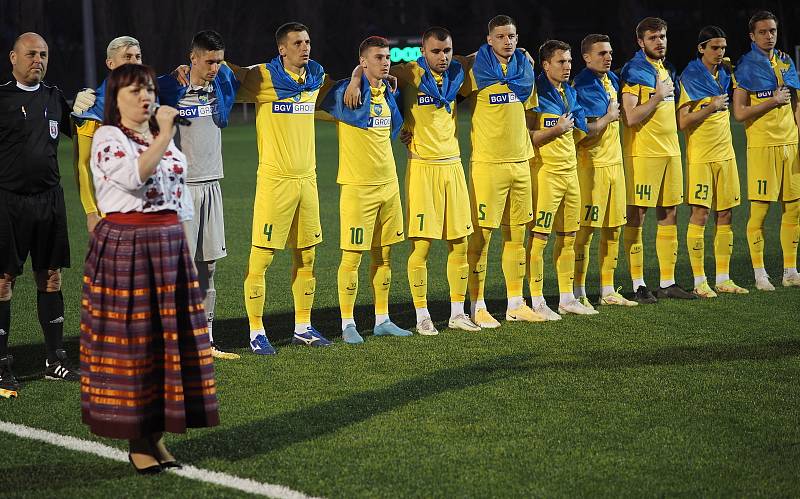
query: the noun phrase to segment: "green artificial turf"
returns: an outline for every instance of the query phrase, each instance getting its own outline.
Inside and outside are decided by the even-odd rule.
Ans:
[[[313,323],[336,344],[327,350],[290,346],[293,317],[289,280],[290,254],[280,252],[267,274],[266,328],[280,355],[268,358],[250,356],[242,287],[248,257],[257,154],[253,125],[233,125],[223,132],[226,177],[223,181],[228,257],[218,263],[215,339],[227,348],[242,354],[241,360],[216,362],[222,425],[167,438],[178,458],[197,466],[328,497],[487,497],[796,496],[800,488],[800,389],[800,329],[797,318],[800,290],[779,288],[775,293],[755,292],[745,238],[746,204],[734,210],[735,245],[731,273],[736,282],[752,289],[750,295],[631,308],[603,308],[599,315],[543,324],[504,324],[502,328],[474,333],[445,330],[449,312],[444,244],[435,244],[429,262],[429,307],[442,334],[436,337],[372,338],[357,347],[342,344],[337,302],[338,228],[337,145],[334,125],[320,122],[316,133],[319,183],[324,241],[316,251],[317,289]],[[218,496],[240,494],[174,476],[138,477],[127,465],[0,433],[2,495],[15,497]],[[26,383],[17,400],[0,399],[0,419],[82,438],[95,439],[80,422],[78,384],[43,381],[44,347],[35,312],[35,290],[28,270],[14,290],[11,346],[18,374]],[[86,247],[85,223],[71,172],[71,147],[64,142],[60,156],[69,214],[73,267],[64,272],[67,347],[72,359],[77,359],[81,267]],[[399,326],[412,328],[415,320],[404,269],[409,243],[394,246],[390,313]],[[491,312],[501,319],[506,305],[497,236],[492,242],[486,292]],[[766,263],[778,287],[781,270],[777,207],[772,207],[766,233]],[[372,329],[367,257],[364,257],[356,318],[362,331]],[[646,279],[652,288],[659,281],[654,246],[654,220],[652,214],[645,227]],[[677,273],[679,283],[692,287],[685,242],[688,209],[679,211],[680,246]],[[547,248],[545,293],[554,307],[558,288]],[[591,296],[599,294],[596,244],[587,284]],[[713,223],[706,232],[707,270],[713,280]],[[743,129],[735,124],[734,136],[744,181]],[[621,255],[616,282],[629,291],[627,264]],[[406,155],[397,147],[398,172],[402,180]],[[468,122],[462,122],[462,150],[468,151]],[[96,439],[123,448],[124,442]]]

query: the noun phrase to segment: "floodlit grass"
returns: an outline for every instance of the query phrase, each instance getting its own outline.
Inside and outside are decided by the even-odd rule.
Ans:
[[[225,171],[224,190],[228,257],[218,263],[216,339],[244,357],[216,363],[222,426],[169,437],[172,449],[183,460],[197,466],[332,497],[463,496],[793,496],[800,490],[797,464],[800,460],[800,337],[797,319],[800,290],[783,289],[695,302],[666,302],[629,309],[603,308],[597,317],[568,317],[556,324],[505,324],[499,330],[471,333],[444,330],[438,337],[368,338],[364,345],[353,347],[341,343],[335,279],[339,257],[336,133],[332,124],[320,123],[317,134],[318,172],[325,242],[317,250],[317,291],[313,321],[319,330],[338,341],[328,350],[288,346],[293,324],[288,253],[280,253],[269,270],[265,324],[280,354],[272,359],[250,355],[241,285],[247,262],[257,159],[253,126],[235,125],[224,131]],[[237,494],[170,475],[140,478],[126,465],[0,434],[2,496],[72,497],[164,495],[194,497]],[[0,400],[0,419],[94,440],[80,421],[78,385],[43,381],[44,347],[34,308],[35,293],[29,271],[18,280],[13,303],[11,346],[25,384],[18,400]],[[70,219],[73,267],[64,272],[67,347],[72,359],[77,359],[80,280],[87,239],[84,220],[71,171],[71,148],[62,145],[61,163]],[[391,314],[399,326],[413,328],[414,316],[405,275],[408,242],[394,246]],[[436,244],[429,263],[429,306],[439,329],[445,329],[448,311],[444,245]],[[744,230],[747,205],[734,209],[736,241],[731,275],[740,285],[753,286]],[[490,310],[503,318],[505,291],[500,268],[498,234],[492,244],[487,285]],[[768,217],[766,262],[777,286],[781,270],[777,208]],[[372,329],[372,313],[365,260],[356,316],[361,331]],[[691,276],[684,240],[688,209],[680,208],[678,282],[690,288]],[[646,278],[653,288],[658,280],[652,216],[645,228]],[[557,296],[556,281],[547,249],[545,295]],[[599,292],[596,251],[594,247],[588,284],[591,296]],[[706,233],[707,270],[713,280],[713,224]],[[733,128],[744,181],[743,130],[737,125]],[[617,282],[630,289],[625,259],[621,256]],[[397,148],[398,171],[402,180],[406,155]],[[468,151],[468,123],[462,123],[462,149]],[[124,448],[122,441],[102,441]]]

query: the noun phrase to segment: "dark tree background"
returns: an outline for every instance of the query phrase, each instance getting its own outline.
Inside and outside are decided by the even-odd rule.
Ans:
[[[226,40],[228,59],[239,64],[252,64],[269,60],[275,55],[274,31],[283,22],[297,20],[310,26],[312,54],[335,77],[345,76],[357,61],[356,49],[360,41],[368,35],[400,36],[417,35],[430,25],[442,25],[453,31],[456,53],[470,53],[485,41],[487,20],[499,13],[508,14],[517,20],[521,46],[534,51],[545,39],[556,38],[566,41],[576,48],[586,34],[596,32],[610,34],[615,51],[615,66],[621,66],[636,50],[634,27],[641,18],[652,15],[664,18],[670,24],[668,59],[681,70],[695,53],[697,31],[706,24],[719,24],[728,34],[729,54],[734,61],[748,48],[747,20],[754,11],[767,8],[779,16],[779,47],[792,54],[799,41],[796,24],[800,17],[800,2],[780,1],[747,2],[705,1],[651,1],[645,0],[546,2],[491,0],[432,1],[410,0],[385,0],[381,2],[350,0],[345,2],[313,0],[289,3],[240,0],[143,0],[128,2],[93,0],[96,61],[98,80],[105,76],[105,47],[112,38],[125,34],[138,38],[142,45],[144,60],[160,73],[168,71],[187,60],[188,46],[194,32],[209,28],[219,31]],[[0,0],[0,44],[8,52],[16,35],[26,31],[35,31],[43,35],[50,45],[51,58],[46,79],[62,88],[69,98],[84,85],[83,27],[80,0]],[[9,58],[3,55],[0,70],[4,81],[11,78]],[[578,61],[574,72],[583,67]]]

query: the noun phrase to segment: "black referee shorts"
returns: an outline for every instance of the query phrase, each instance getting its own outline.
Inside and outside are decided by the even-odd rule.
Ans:
[[[47,191],[31,195],[22,195],[0,190],[0,272],[16,276],[22,274],[25,261],[30,253],[33,271],[54,270],[70,266],[70,260],[66,213],[63,190],[60,185]]]

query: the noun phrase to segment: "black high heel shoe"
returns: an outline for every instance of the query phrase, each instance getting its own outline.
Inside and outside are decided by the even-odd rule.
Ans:
[[[137,473],[144,475],[151,475],[160,473],[163,469],[162,464],[155,464],[147,467],[141,468],[137,467],[133,460],[131,453],[128,454],[129,461]]]

